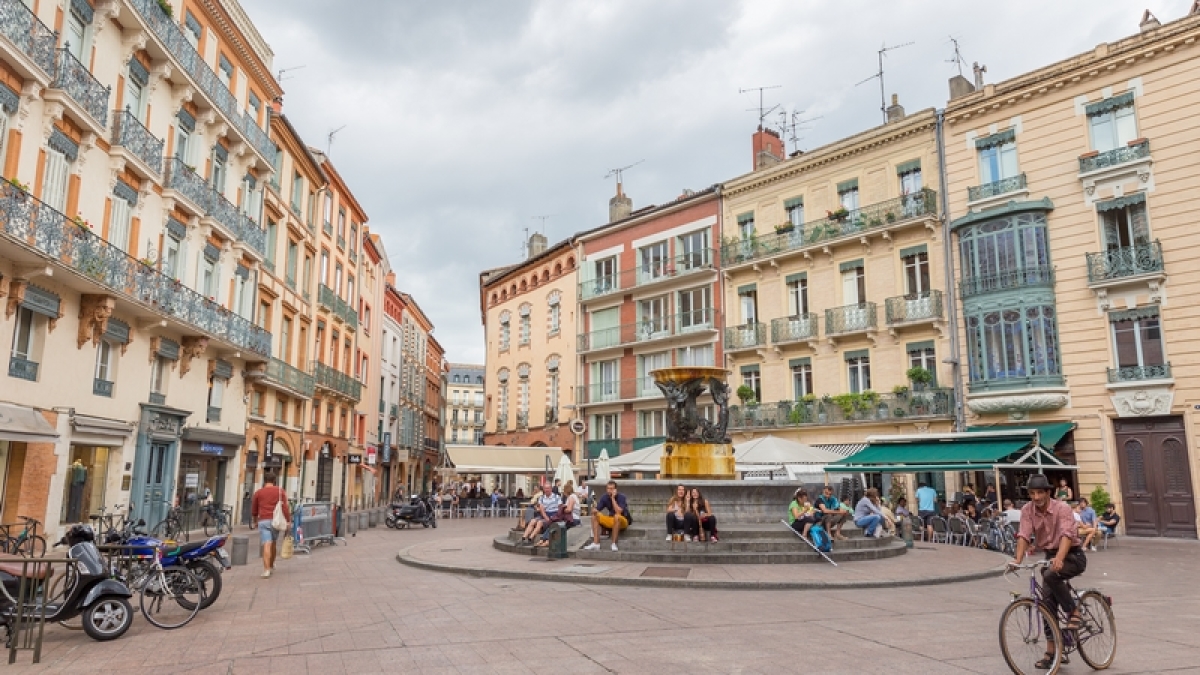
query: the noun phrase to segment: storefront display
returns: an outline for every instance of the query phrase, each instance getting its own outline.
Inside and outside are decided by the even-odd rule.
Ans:
[[[104,505],[105,490],[107,483],[110,448],[102,446],[71,445],[69,463],[64,484],[63,506],[59,522],[63,524],[88,522],[88,516]]]

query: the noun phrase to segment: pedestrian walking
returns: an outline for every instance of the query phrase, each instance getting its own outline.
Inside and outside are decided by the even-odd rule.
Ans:
[[[274,568],[276,553],[275,539],[277,535],[271,524],[276,506],[280,504],[286,521],[291,522],[291,516],[286,494],[283,489],[276,486],[276,479],[273,474],[269,473],[264,476],[264,486],[256,491],[252,497],[251,510],[258,527],[262,552],[262,558],[264,570],[261,577],[266,578],[270,577]]]

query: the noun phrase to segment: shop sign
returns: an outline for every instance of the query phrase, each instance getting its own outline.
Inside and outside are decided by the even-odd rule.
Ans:
[[[362,455],[348,455],[348,464],[362,464]]]
[[[266,432],[264,439],[264,459],[270,461],[273,457],[273,445],[275,437],[275,433],[272,429]]]
[[[377,450],[373,447],[368,447],[366,451],[367,464],[372,466],[376,465],[377,455]]]
[[[189,473],[185,475],[185,488],[193,488],[198,487],[199,482],[197,473]]]
[[[382,455],[381,461],[385,464],[391,462],[391,440],[392,436],[391,432],[386,432],[383,434]]]
[[[223,452],[223,445],[203,442],[200,445],[200,449],[201,453],[206,454],[221,455]]]

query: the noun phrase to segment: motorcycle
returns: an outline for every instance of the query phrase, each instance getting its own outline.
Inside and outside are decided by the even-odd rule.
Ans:
[[[108,543],[128,548],[122,552],[132,556],[152,557],[156,548],[162,549],[161,564],[165,567],[176,565],[184,565],[199,578],[203,586],[204,594],[201,610],[211,606],[219,596],[222,588],[222,572],[231,568],[231,559],[225,547],[229,535],[215,535],[202,542],[176,544],[148,536],[141,528],[146,522],[139,519],[137,524],[121,532],[109,532]]]
[[[430,497],[413,495],[408,504],[394,502],[389,505],[388,512],[385,516],[385,525],[390,528],[397,529],[403,529],[419,523],[425,527],[437,528],[437,519],[436,510]]]
[[[88,525],[74,525],[57,545],[69,545],[69,557],[72,561],[64,575],[64,589],[56,593],[53,586],[46,588],[52,572],[49,564],[26,564],[21,560],[10,559],[0,562],[0,625],[5,629],[6,645],[11,646],[14,635],[13,626],[20,608],[25,619],[45,613],[45,621],[62,622],[81,615],[83,629],[93,640],[106,641],[120,638],[132,625],[133,611],[128,599],[133,595],[124,584],[111,578],[94,541],[94,534]],[[33,600],[19,607],[18,598],[23,577],[26,584],[33,584]]]

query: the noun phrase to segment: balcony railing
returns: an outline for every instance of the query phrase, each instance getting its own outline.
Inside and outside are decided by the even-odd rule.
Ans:
[[[261,255],[265,255],[266,247],[266,233],[221,194],[215,190],[178,156],[169,159],[166,187],[178,192],[191,201],[205,214],[212,217],[231,233],[235,241],[245,243]]]
[[[1157,241],[1128,247],[1113,248],[1101,253],[1090,253],[1086,254],[1089,283],[1097,283],[1146,274],[1162,272],[1164,268],[1161,244]]]
[[[846,395],[824,397],[809,401],[783,401],[775,403],[764,403],[754,406],[729,406],[729,428],[734,429],[815,426],[854,423],[884,422],[893,424],[909,419],[952,418],[954,411],[954,394],[952,389],[932,389],[920,392]]]
[[[516,416],[517,431],[524,431],[528,429],[529,416],[529,412],[518,412]]]
[[[501,414],[497,416],[497,422],[496,431],[507,431],[507,426],[508,418],[506,414]]]
[[[830,336],[847,334],[868,331],[875,329],[877,325],[876,314],[876,303],[867,302],[838,307],[825,310],[826,334]]]
[[[39,20],[22,0],[0,0],[0,33],[14,44],[19,50],[30,58],[50,78],[55,75],[55,57],[56,33]]]
[[[334,290],[320,283],[318,290],[318,303],[325,307],[351,327],[357,329],[358,321],[357,313],[351,308],[349,304],[342,300]]]
[[[7,183],[0,183],[0,215],[3,219],[2,232],[15,242],[77,272],[110,291],[155,312],[174,318],[211,337],[261,355],[271,356],[271,334],[248,320],[222,307],[175,280],[142,263],[23,191]]]
[[[336,237],[336,244],[339,249],[345,249],[346,240],[344,236],[340,235]]]
[[[629,344],[649,341],[692,333],[716,329],[716,310],[712,308],[703,308],[689,312],[645,318],[638,322],[595,331],[578,335],[578,350],[582,352],[609,348]]]
[[[655,385],[652,377],[616,380],[589,384],[576,387],[576,402],[580,405],[588,405],[625,400],[660,397],[661,393]]]
[[[766,329],[764,324],[755,322],[731,327],[726,327],[724,333],[724,349],[728,351],[754,348],[766,344]]]
[[[394,419],[399,416],[399,409],[397,404],[391,404],[389,411],[389,417]]]
[[[1079,173],[1085,173],[1122,164],[1149,157],[1150,153],[1149,143],[1148,139],[1141,139],[1139,142],[1089,156],[1079,157]]]
[[[738,264],[804,248],[813,245],[888,227],[914,219],[936,214],[936,191],[926,188],[915,193],[850,211],[844,216],[832,216],[798,226],[791,231],[765,235],[753,235],[747,240],[729,241],[721,247],[722,264],[726,266]]]
[[[697,272],[714,269],[715,260],[715,250],[706,248],[694,252],[680,255],[673,258],[639,264],[636,268],[598,277],[580,282],[579,287],[580,299],[585,300],[603,296],[616,291],[648,285],[671,279],[687,276]]]
[[[351,376],[319,362],[313,361],[312,366],[315,386],[329,390],[345,396],[357,402],[361,399],[362,383]]]
[[[982,275],[964,275],[960,283],[961,296],[965,298],[987,293],[1025,287],[1046,287],[1055,285],[1055,276],[1054,267],[1047,265],[1035,265],[1021,269]]]
[[[112,397],[114,384],[115,383],[98,378],[94,378],[93,385],[93,394],[99,396],[108,397]]]
[[[805,313],[798,315],[773,319],[771,323],[771,341],[775,344],[810,340],[818,337],[818,315],[814,313]]]
[[[1131,366],[1107,369],[1108,383],[1114,383],[1133,382],[1147,380],[1157,380],[1170,379],[1172,375],[1170,363],[1155,365]]]
[[[164,12],[157,0],[129,0],[145,22],[187,74],[194,80],[201,90],[247,140],[266,160],[268,165],[274,165],[276,151],[266,132],[258,126],[250,111],[244,113],[238,110],[237,100],[230,91],[187,39],[178,24]]]
[[[893,297],[886,299],[886,320],[889,325],[911,322],[933,320],[940,320],[943,316],[943,293],[937,289],[920,293],[916,293]]]
[[[114,123],[112,139],[113,144],[123,147],[147,165],[150,170],[156,173],[161,173],[163,169],[163,141],[155,137],[137,118],[129,109],[114,111]]]
[[[972,202],[997,196],[1027,188],[1026,173],[1021,173],[1014,176],[997,180],[983,185],[968,187],[968,201]]]
[[[57,67],[51,88],[63,90],[87,112],[102,127],[107,126],[108,105],[110,88],[100,84],[87,68],[82,64],[65,47],[58,50]]]
[[[36,381],[39,367],[39,363],[15,356],[10,357],[8,376],[31,381]]]
[[[308,397],[312,397],[314,390],[314,376],[275,358],[271,358],[266,364],[264,372],[264,379],[270,382]]]

